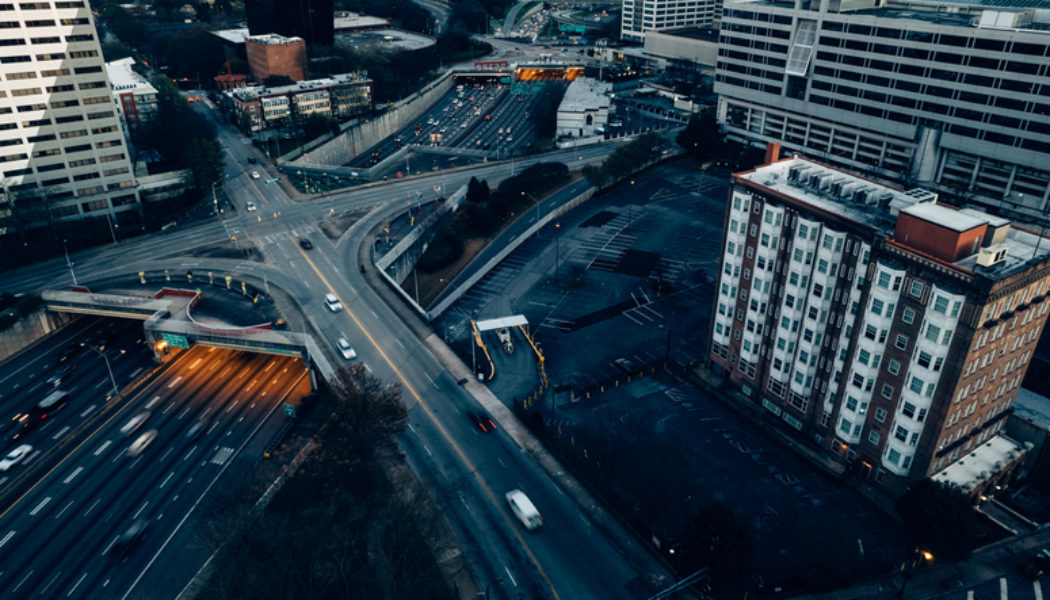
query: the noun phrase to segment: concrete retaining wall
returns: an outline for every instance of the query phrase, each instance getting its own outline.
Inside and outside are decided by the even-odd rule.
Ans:
[[[467,186],[464,185],[447,199],[445,203],[416,227],[389,251],[380,257],[371,257],[378,272],[396,292],[400,294],[405,301],[423,317],[427,316],[426,312],[400,285],[412,271],[416,263],[438,231],[441,224],[450,218],[466,196]]]
[[[568,202],[543,216],[540,220],[510,242],[471,276],[462,282],[438,304],[432,309],[426,312],[427,319],[431,321],[437,318],[474,285],[500,263],[507,256],[543,227],[553,220],[563,215],[592,197],[599,190],[592,186]]]
[[[48,312],[44,307],[17,322],[11,327],[0,333],[0,362],[16,354],[55,330],[60,328],[75,318],[73,314]]]
[[[355,156],[402,129],[423,115],[430,107],[453,87],[454,81],[451,71],[446,73],[440,78],[412,96],[399,102],[392,108],[377,117],[359,123],[348,128],[342,133],[328,142],[313,149],[295,160],[279,166],[284,172],[299,167],[328,168],[337,168],[350,163]]]

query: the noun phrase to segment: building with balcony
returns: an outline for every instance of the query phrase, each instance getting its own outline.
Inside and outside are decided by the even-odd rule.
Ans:
[[[115,217],[119,212],[139,210],[136,182],[125,144],[118,108],[114,104],[89,3],[82,0],[35,3],[7,4],[0,6],[0,74],[4,81],[0,107],[0,166],[3,188],[0,198],[0,236],[17,230],[48,226],[51,222],[89,217]]]
[[[779,141],[785,148],[904,187],[923,186],[959,205],[976,205],[997,213],[1021,217],[1045,217],[1050,205],[1050,11],[1030,9],[1022,0],[995,2],[997,6],[1021,8],[990,8],[987,3],[940,0],[910,2],[865,0],[846,2],[823,0],[788,3],[765,0],[727,1],[724,6],[714,91],[720,95],[718,117],[730,138],[758,145]]]
[[[134,71],[132,67],[136,62],[132,57],[106,63],[106,70],[115,103],[127,127],[133,129],[144,123],[157,119],[158,105],[157,90],[146,78]]]
[[[726,213],[723,258],[711,326],[710,368],[788,431],[821,446],[831,458],[894,494],[925,476],[952,482],[977,495],[1006,482],[1023,459],[1025,446],[1006,437],[1002,431],[1050,308],[1050,238],[995,215],[942,203],[934,192],[918,188],[903,190],[800,157],[777,161],[773,153],[768,164],[733,176]]]

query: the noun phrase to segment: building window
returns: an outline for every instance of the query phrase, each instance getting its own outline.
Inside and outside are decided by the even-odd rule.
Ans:
[[[880,438],[880,434],[876,431],[869,431],[868,442],[874,445],[878,445]]]
[[[920,351],[917,362],[921,367],[925,368],[929,368],[931,364],[932,359],[932,355],[924,351]]]
[[[948,299],[946,297],[938,295],[934,300],[933,311],[943,314],[947,314],[949,303]]]
[[[891,277],[889,273],[884,272],[880,272],[877,279],[877,285],[885,289],[889,289],[891,282]]]
[[[847,435],[849,435],[852,428],[852,425],[850,421],[842,418],[840,425],[840,430]]]
[[[902,441],[907,441],[908,436],[908,432],[905,428],[901,426],[897,426],[893,436],[898,440]]]
[[[893,386],[888,384],[884,384],[881,390],[881,394],[884,398],[891,399],[893,395],[894,390]]]
[[[884,302],[881,300],[873,297],[871,307],[871,312],[877,315],[882,316],[884,308]]]
[[[900,362],[894,359],[892,359],[888,362],[887,369],[888,372],[894,375],[898,375],[900,368]]]
[[[907,324],[912,324],[916,315],[915,311],[910,308],[905,308],[902,314],[902,321]],[[915,285],[913,282],[913,286]]]
[[[887,457],[889,462],[895,465],[897,465],[900,459],[900,453],[894,449],[890,449]]]
[[[910,288],[910,294],[914,297],[918,298],[921,297],[924,287],[922,283],[917,281],[912,281]]]
[[[902,408],[902,412],[906,417],[910,418],[914,418],[916,407],[912,404],[908,402],[904,402]]]
[[[941,329],[933,324],[928,324],[927,329],[925,334],[925,338],[936,343],[939,339],[941,334]]]
[[[875,420],[881,423],[885,421],[887,414],[886,410],[881,408],[877,408],[875,412]]]
[[[922,393],[925,382],[917,377],[912,377],[909,385],[909,389],[914,392],[920,394]]]

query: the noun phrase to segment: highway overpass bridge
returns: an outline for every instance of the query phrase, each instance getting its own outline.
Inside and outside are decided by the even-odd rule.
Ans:
[[[311,335],[275,329],[270,322],[243,327],[202,323],[193,317],[192,310],[202,298],[202,290],[164,287],[150,295],[94,292],[80,286],[68,291],[50,290],[42,292],[42,298],[49,311],[142,320],[147,343],[152,347],[158,361],[164,362],[192,345],[199,345],[286,356],[299,356],[307,366],[311,375],[311,382],[316,388],[318,375],[329,380],[336,371]]]

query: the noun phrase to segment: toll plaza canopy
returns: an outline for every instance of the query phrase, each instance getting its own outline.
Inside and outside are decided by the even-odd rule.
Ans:
[[[476,322],[476,326],[479,331],[485,331],[518,326],[523,326],[528,324],[527,319],[522,315],[513,315],[515,316],[493,319],[489,319]]]

